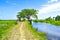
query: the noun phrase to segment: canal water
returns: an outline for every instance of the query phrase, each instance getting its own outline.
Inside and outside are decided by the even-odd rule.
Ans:
[[[47,40],[60,40],[60,26],[56,26],[51,24],[43,23],[38,22],[37,24],[37,22],[33,22],[32,25],[34,28],[38,28],[39,33],[40,32],[44,32],[49,33],[45,36],[49,39]]]

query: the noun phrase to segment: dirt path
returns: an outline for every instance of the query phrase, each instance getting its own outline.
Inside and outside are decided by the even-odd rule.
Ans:
[[[30,31],[26,29],[26,22],[20,22],[19,24],[8,33],[6,37],[1,40],[38,40],[34,38]]]
[[[24,23],[20,23],[22,24],[20,28],[20,34],[21,32],[20,40],[36,40],[33,36],[30,31],[26,29],[26,22],[22,22]]]

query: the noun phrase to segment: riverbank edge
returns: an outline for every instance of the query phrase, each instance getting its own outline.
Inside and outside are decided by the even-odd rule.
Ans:
[[[27,21],[26,20],[27,25],[26,28],[32,33],[34,37],[40,40],[49,40],[46,38],[46,34],[48,34],[43,32],[39,32],[38,33],[37,28],[33,28],[31,24]]]
[[[60,21],[48,20],[33,20],[33,22],[37,22],[46,23],[51,24],[56,26],[60,26]]]

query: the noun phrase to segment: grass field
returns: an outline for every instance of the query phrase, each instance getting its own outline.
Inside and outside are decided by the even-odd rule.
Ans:
[[[15,26],[16,22],[15,20],[0,20],[0,40],[4,37],[11,28]]]

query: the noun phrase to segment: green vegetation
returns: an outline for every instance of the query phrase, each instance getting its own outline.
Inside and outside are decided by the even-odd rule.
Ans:
[[[15,26],[16,22],[15,20],[0,20],[0,40],[7,34],[10,29],[11,31],[11,27],[12,28]]]
[[[46,37],[46,33],[42,32],[38,32],[37,29],[38,28],[33,28],[31,24],[27,21],[27,26],[26,27],[29,31],[30,29],[30,31],[33,35],[34,37],[39,39],[40,40],[48,40]]]
[[[60,26],[60,16],[58,14],[57,16],[52,18],[50,17],[47,18],[43,20],[32,20],[35,22],[40,22],[49,23],[55,25]]]
[[[52,20],[49,21],[45,20],[37,20],[39,21],[33,20],[35,22],[40,22],[52,24],[58,26],[60,26],[60,21],[56,21]]]
[[[52,18],[50,17],[47,18],[43,20],[38,20],[37,14],[38,14],[37,10],[33,9],[25,9],[21,10],[19,13],[18,11],[17,17],[19,21],[23,20],[22,21],[26,20],[26,19],[30,21],[30,24],[27,20],[26,23],[27,23],[26,27],[29,31],[30,29],[30,31],[33,35],[34,37],[40,40],[49,40],[46,38],[46,34],[48,34],[43,32],[38,32],[38,29],[37,28],[33,28],[31,24],[30,25],[31,21],[31,17],[34,18],[35,18],[37,19],[32,21],[37,22],[41,22],[48,23],[60,26],[60,16],[58,14],[57,16]],[[15,21],[17,20],[0,20],[0,39],[2,39],[8,32],[9,31],[15,26],[17,22]]]
[[[60,21],[60,15],[57,15],[55,18],[56,21]]]
[[[23,9],[22,11],[21,9],[21,12],[18,12],[17,18],[20,20],[24,19],[23,20],[27,19],[30,20],[32,16],[33,17],[37,19],[38,18],[36,14],[38,14],[37,10],[33,9]]]

